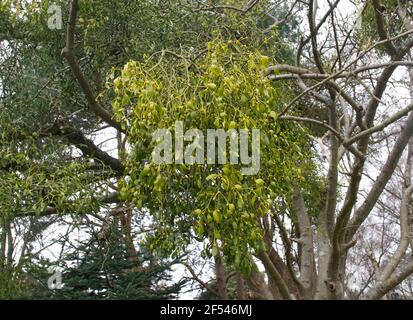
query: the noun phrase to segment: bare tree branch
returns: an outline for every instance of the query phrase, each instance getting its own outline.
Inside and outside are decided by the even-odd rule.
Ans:
[[[120,123],[116,122],[112,114],[108,110],[104,108],[96,98],[96,95],[93,91],[93,89],[81,70],[81,69],[74,52],[75,46],[75,40],[74,42],[76,20],[79,7],[77,0],[72,0],[71,5],[70,15],[68,24],[67,31],[66,47],[62,51],[62,56],[66,59],[80,86],[88,101],[90,108],[95,114],[101,118],[106,122],[121,132],[125,132]]]

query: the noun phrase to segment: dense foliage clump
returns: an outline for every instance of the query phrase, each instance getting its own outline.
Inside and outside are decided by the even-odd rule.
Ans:
[[[217,40],[210,43],[203,59],[195,66],[186,60],[176,68],[168,67],[161,61],[141,63],[134,61],[128,62],[114,82],[114,89],[117,97],[113,104],[119,118],[130,130],[128,140],[132,147],[127,166],[129,177],[123,181],[122,197],[140,208],[148,208],[157,225],[156,231],[148,237],[154,249],[177,254],[194,239],[198,241],[208,240],[204,254],[217,256],[220,252],[238,267],[248,271],[251,250],[261,250],[263,235],[257,221],[271,210],[277,203],[286,198],[294,182],[305,181],[304,172],[311,173],[307,169],[312,157],[308,144],[306,130],[296,124],[279,121],[278,115],[288,98],[288,91],[284,88],[275,86],[264,76],[271,59],[257,51],[252,51],[237,41],[229,42]],[[256,175],[242,175],[242,164],[230,164],[228,155],[226,164],[185,164],[159,165],[153,162],[152,153],[157,143],[151,136],[159,128],[171,129],[174,136],[175,125],[180,120],[184,125],[184,131],[199,128],[207,138],[207,129],[244,130],[260,129],[260,167]]]

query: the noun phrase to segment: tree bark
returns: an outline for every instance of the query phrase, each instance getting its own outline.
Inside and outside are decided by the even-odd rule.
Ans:
[[[217,288],[218,298],[221,300],[228,300],[228,295],[226,281],[226,276],[224,264],[221,257],[215,257],[215,270],[216,276]]]

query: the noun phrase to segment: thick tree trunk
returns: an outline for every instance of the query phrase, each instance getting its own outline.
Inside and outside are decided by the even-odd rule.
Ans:
[[[241,272],[237,272],[236,277],[236,283],[237,299],[240,300],[247,300],[247,296],[245,284],[243,276]]]
[[[225,267],[221,257],[215,257],[215,269],[217,286],[218,298],[221,300],[228,300],[228,295],[227,291],[226,278]]]
[[[330,251],[327,235],[321,230],[319,229],[317,233],[317,259],[318,263],[317,268],[317,281],[316,288],[315,299],[320,300],[324,300],[328,299],[328,292],[326,284],[328,280],[327,272],[328,268],[328,263]]]
[[[282,298],[283,299],[291,300],[291,296],[287,286],[284,279],[282,277],[274,265],[269,257],[266,252],[262,251],[258,252],[258,256],[262,262],[266,270],[266,271],[275,283],[278,288],[279,291]]]
[[[315,292],[316,277],[315,269],[314,246],[313,232],[309,218],[305,206],[304,200],[299,189],[295,188],[293,196],[293,204],[294,210],[297,216],[298,226],[300,236],[299,241],[301,249],[300,262],[300,281],[301,285],[300,290],[300,295],[302,299],[312,299]]]
[[[252,271],[247,281],[248,286],[250,289],[249,298],[253,300],[272,300],[275,298],[274,297],[268,286],[265,281],[264,274],[260,272]]]

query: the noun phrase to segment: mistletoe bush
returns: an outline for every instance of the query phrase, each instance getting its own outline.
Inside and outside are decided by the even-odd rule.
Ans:
[[[238,268],[247,271],[250,267],[250,253],[263,248],[263,234],[259,224],[260,218],[268,214],[269,210],[288,197],[294,184],[304,182],[306,169],[312,160],[306,131],[296,124],[278,120],[278,114],[292,89],[273,85],[265,76],[265,72],[272,59],[257,52],[250,51],[240,43],[232,41],[226,42],[217,40],[208,44],[208,51],[198,64],[184,60],[182,64],[172,67],[161,60],[154,62],[148,60],[144,63],[129,61],[113,83],[115,98],[113,105],[118,118],[128,130],[128,141],[131,148],[127,165],[128,176],[120,183],[122,198],[140,209],[149,211],[156,228],[147,239],[153,250],[178,256],[193,240],[205,243],[204,256],[223,255]],[[260,129],[261,167],[256,176],[241,175],[240,164],[205,165],[201,164],[190,165],[186,164],[158,165],[153,162],[152,155],[155,145],[151,135],[159,128],[168,129],[173,133],[176,121],[183,121],[186,130],[196,128],[204,132],[208,129]]]

